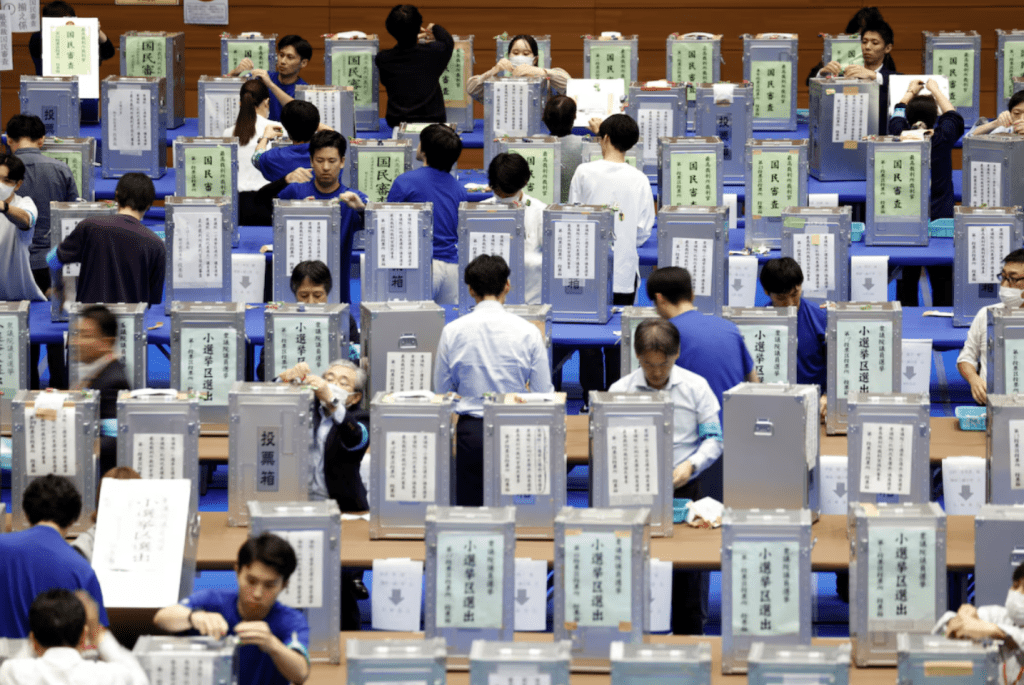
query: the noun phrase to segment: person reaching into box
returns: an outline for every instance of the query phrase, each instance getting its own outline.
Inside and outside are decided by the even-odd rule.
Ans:
[[[977,125],[969,131],[967,135],[976,135],[1002,133],[1011,133],[1024,134],[1024,91],[1018,91],[1009,98],[1006,111],[1000,113],[996,119],[988,123]]]
[[[289,34],[279,39],[277,45],[277,71],[273,72],[256,68],[250,57],[243,58],[227,76],[236,76],[250,71],[252,76],[261,80],[270,92],[269,110],[268,119],[275,121],[280,120],[283,107],[293,100],[297,85],[308,85],[300,76],[302,69],[306,67],[313,55],[313,48],[308,41],[297,35]]]

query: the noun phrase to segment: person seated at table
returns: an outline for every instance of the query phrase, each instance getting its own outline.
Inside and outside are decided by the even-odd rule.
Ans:
[[[280,38],[277,43],[277,71],[269,73],[266,69],[256,68],[250,57],[243,58],[227,76],[235,76],[249,72],[253,78],[259,79],[268,89],[271,96],[269,103],[269,119],[276,121],[281,119],[283,107],[293,100],[297,85],[308,85],[299,74],[308,64],[313,55],[313,49],[310,43],[299,35],[289,34]]]
[[[866,23],[860,31],[863,65],[842,65],[832,60],[821,69],[820,76],[829,75],[837,76],[842,75],[847,78],[869,79],[874,80],[879,84],[879,95],[877,132],[884,135],[888,127],[889,77],[897,72],[894,64],[886,60],[894,46],[894,34],[889,24],[879,18]]]
[[[519,34],[509,40],[506,57],[502,58],[491,68],[482,74],[470,77],[466,83],[466,92],[477,101],[483,101],[485,81],[502,75],[506,72],[515,77],[533,77],[549,79],[548,83],[551,94],[564,94],[570,76],[564,69],[558,68],[546,69],[539,65],[540,54],[537,43],[533,36],[526,34]]]
[[[239,108],[235,124],[225,129],[223,133],[224,137],[237,137],[239,142],[238,159],[238,186],[239,224],[248,226],[253,225],[260,226],[272,224],[272,199],[259,192],[267,185],[267,181],[251,161],[258,142],[268,127],[277,124],[268,118],[271,98],[269,88],[259,79],[252,79],[241,85]]]
[[[151,179],[144,174],[133,172],[124,175],[117,183],[114,195],[119,209],[114,216],[89,218],[82,221],[60,245],[52,248],[47,258],[54,287],[63,288],[62,266],[66,264],[80,263],[76,300],[81,303],[145,303],[156,305],[162,302],[165,281],[166,249],[163,240],[140,221],[155,200],[155,190]]]
[[[866,25],[879,21],[884,21],[884,17],[877,7],[864,7],[857,11],[848,23],[842,35],[847,36],[860,35]],[[824,66],[823,62],[819,61],[810,71],[804,83],[809,86],[811,79],[817,76]],[[884,64],[892,74],[898,72],[890,52],[885,54]],[[860,61],[863,63],[863,56]]]
[[[315,105],[307,101],[292,100],[282,110],[280,127],[272,123],[265,127],[251,158],[251,163],[263,176],[265,180],[272,183],[284,179],[286,183],[307,182],[312,179],[312,173],[309,167],[309,143],[315,133],[322,129],[319,111]],[[287,146],[268,148],[270,141],[282,136],[286,131],[292,144]]]
[[[34,278],[30,262],[30,249],[34,236],[34,228],[38,214],[36,206],[31,197],[17,195],[24,182],[26,168],[22,160],[12,154],[0,154],[0,268],[0,301],[19,301],[24,300],[45,301],[46,297]]]
[[[558,95],[548,100],[544,110],[542,120],[552,135],[560,139],[561,170],[561,203],[567,203],[572,179],[577,169],[582,162],[582,136],[576,135],[572,133],[577,111],[576,102],[567,96],[563,95]]]
[[[1011,133],[1024,134],[1024,91],[1018,91],[1007,100],[1007,109],[1003,112],[993,121],[975,126],[969,131],[968,135],[976,135],[1002,133]]]
[[[308,653],[309,627],[303,612],[276,601],[298,565],[295,553],[288,541],[266,531],[257,537],[249,537],[239,550],[235,567],[238,590],[212,589],[199,590],[177,604],[160,609],[153,618],[155,626],[167,632],[205,635],[219,639],[232,632],[238,639],[239,685],[285,685],[289,683],[302,684],[311,673]]]
[[[450,33],[439,25],[431,23],[424,26],[421,13],[414,5],[402,4],[392,8],[385,22],[386,31],[398,42],[394,48],[380,51],[373,59],[378,68],[380,84],[387,90],[386,123],[393,129],[402,123],[425,122],[446,123],[445,103],[439,80],[447,68],[454,50],[454,41]]]

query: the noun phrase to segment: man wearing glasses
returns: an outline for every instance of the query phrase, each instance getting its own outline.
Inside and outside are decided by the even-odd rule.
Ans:
[[[1017,249],[1008,254],[1003,261],[1004,266],[1000,276],[1000,303],[982,308],[976,315],[970,327],[965,344],[957,360],[957,367],[964,379],[968,381],[973,398],[982,406],[987,402],[987,338],[988,310],[997,306],[1024,307],[1024,249]]]

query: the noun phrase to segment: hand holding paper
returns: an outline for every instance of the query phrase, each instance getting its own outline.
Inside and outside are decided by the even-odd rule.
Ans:
[[[210,636],[218,640],[228,633],[229,627],[223,616],[220,613],[197,610],[190,614],[189,621],[193,628],[202,635]]]

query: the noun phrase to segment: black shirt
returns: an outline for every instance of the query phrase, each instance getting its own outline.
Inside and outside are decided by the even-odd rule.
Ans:
[[[379,52],[375,59],[381,84],[386,88],[388,99],[386,119],[389,126],[396,127],[403,122],[446,122],[445,104],[439,81],[451,58],[454,48],[454,39],[442,26],[433,25],[434,42],[405,46],[399,45],[394,48]]]
[[[931,139],[931,173],[930,218],[933,220],[941,218],[952,218],[954,214],[954,192],[952,180],[952,151],[955,144],[963,135],[965,124],[962,116],[955,109],[940,115],[935,123]],[[894,116],[889,123],[889,134],[898,135],[909,128],[908,120],[901,116]]]

